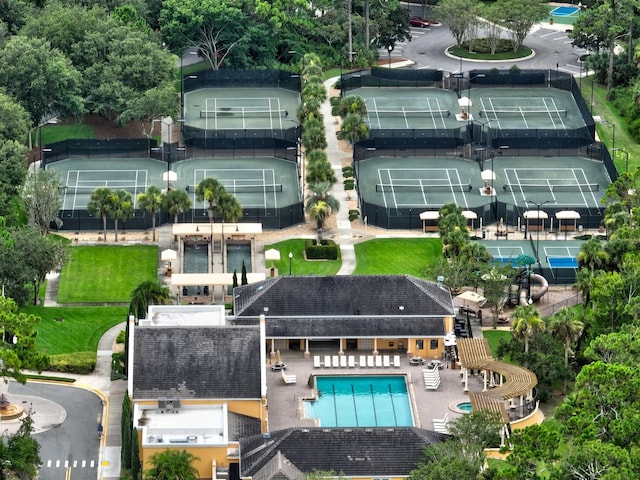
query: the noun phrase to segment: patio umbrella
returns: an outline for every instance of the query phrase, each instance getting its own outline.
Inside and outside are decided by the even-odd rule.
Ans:
[[[163,261],[167,261],[169,267],[171,266],[171,262],[177,259],[177,252],[174,250],[170,249],[166,249],[161,252],[161,260]]]
[[[472,106],[472,102],[471,99],[465,96],[462,97],[458,99],[458,103],[460,107],[468,107]]]

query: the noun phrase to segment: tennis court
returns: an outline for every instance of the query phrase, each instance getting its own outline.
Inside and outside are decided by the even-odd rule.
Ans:
[[[228,191],[233,194],[243,208],[275,208],[298,203],[300,198],[296,163],[272,157],[217,158],[196,158],[173,163],[172,168],[176,173],[177,180],[171,183],[172,188],[185,190],[189,193],[194,209],[206,209],[208,205],[204,202],[198,202],[196,198],[195,187],[203,178],[212,177],[219,179]],[[163,177],[167,170],[167,163],[149,159],[111,159],[105,160],[66,159],[46,166],[58,173],[63,183],[63,210],[77,210],[86,209],[92,192],[97,188],[104,187],[114,190],[125,190],[131,193],[136,207],[137,195],[145,192],[148,186],[153,185],[166,190],[167,184]]]
[[[371,129],[447,129],[456,128],[462,125],[455,115],[460,110],[455,93],[449,91],[433,88],[422,88],[400,89],[366,87],[350,91],[348,95],[357,95],[364,99],[367,109],[366,122]]]
[[[422,207],[438,208],[447,203],[453,202],[465,209],[481,205],[487,201],[481,198],[480,190],[480,174],[475,163],[457,158],[436,159],[432,158],[402,158],[402,167],[398,167],[398,161],[391,158],[378,157],[360,161],[357,166],[360,195],[370,202],[390,209]]]
[[[184,121],[186,125],[207,130],[242,129],[288,129],[297,125],[296,114],[300,105],[300,98],[299,94],[290,90],[274,88],[205,88],[184,93]]]
[[[490,129],[548,129],[563,130],[580,128],[585,126],[584,120],[570,92],[552,88],[532,88],[528,89],[520,88],[493,88],[489,89],[473,88],[467,91],[471,102],[470,111],[478,122]]]
[[[538,203],[546,202],[551,206],[558,208],[586,208],[597,212],[601,211],[601,202],[610,181],[602,162],[582,158],[558,157],[520,157],[516,158],[500,156],[484,162],[484,168],[495,169],[497,194],[500,200],[507,203],[523,206],[525,202]]]

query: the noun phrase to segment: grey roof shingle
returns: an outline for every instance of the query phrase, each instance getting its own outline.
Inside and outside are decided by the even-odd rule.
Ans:
[[[368,275],[366,276],[282,276],[234,289],[235,303],[235,311],[238,316],[258,316],[264,313],[264,308],[268,307],[268,315],[279,316],[343,316],[354,315],[369,316],[414,315],[444,316],[454,314],[450,292],[432,282],[405,275]]]
[[[261,374],[263,367],[260,357],[260,334],[258,326],[167,327],[143,327],[137,326],[134,334],[133,395],[136,399],[167,397],[213,399],[260,398]]]
[[[447,436],[434,432],[416,428],[371,428],[335,429],[309,428],[307,429],[288,429],[271,432],[269,438],[259,435],[240,439],[240,476],[245,477],[257,475],[272,459],[279,452],[301,471],[305,473],[311,473],[315,470],[342,473],[347,477],[366,476],[387,477],[408,475],[424,457],[423,450],[425,446],[443,441]]]

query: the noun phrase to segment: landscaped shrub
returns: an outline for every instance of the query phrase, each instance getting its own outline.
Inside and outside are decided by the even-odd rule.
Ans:
[[[352,166],[346,166],[342,168],[343,177],[346,178],[350,178],[354,176],[354,171]]]
[[[353,190],[355,186],[355,182],[354,179],[347,179],[345,180],[344,181],[344,190]]]
[[[307,260],[338,260],[339,248],[334,241],[323,239],[318,246],[317,239],[310,239],[305,241],[305,252]]]
[[[348,217],[350,221],[356,220],[360,215],[359,210],[355,209],[350,209],[348,213],[349,213],[349,217]]]
[[[56,355],[50,356],[50,365],[47,370],[61,372],[81,374],[87,374],[94,371],[96,363],[96,352],[75,352],[75,353]]]
[[[126,337],[126,332],[125,330],[121,330],[118,335],[115,341],[118,344],[124,344]]]

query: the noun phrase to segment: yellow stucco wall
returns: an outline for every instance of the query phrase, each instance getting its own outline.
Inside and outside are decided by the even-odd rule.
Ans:
[[[217,465],[220,467],[229,467],[230,464],[239,462],[239,459],[227,459],[227,448],[239,448],[238,444],[235,443],[228,446],[212,447],[207,447],[203,446],[199,447],[186,447],[183,445],[173,447],[180,450],[185,450],[199,460],[194,461],[194,466],[198,471],[199,478],[212,478],[212,465]],[[160,447],[150,447],[140,448],[140,457],[143,467],[144,472],[152,467],[151,458],[156,454],[164,451],[171,446],[165,445]]]

